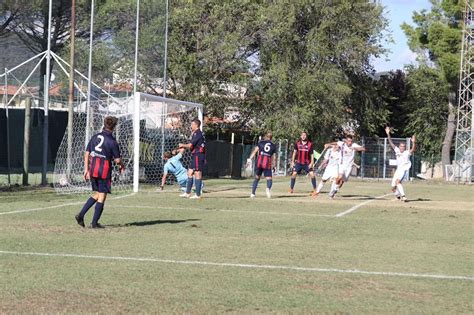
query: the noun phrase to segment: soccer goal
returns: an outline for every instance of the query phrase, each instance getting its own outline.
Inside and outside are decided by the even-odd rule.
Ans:
[[[187,142],[191,135],[190,124],[192,120],[197,118],[202,121],[203,115],[203,104],[182,101],[136,92],[133,97],[115,98],[91,102],[88,109],[85,103],[75,106],[72,137],[66,131],[58,151],[54,172],[54,188],[59,193],[77,193],[91,191],[90,185],[83,180],[83,158],[84,150],[91,136],[102,130],[104,118],[109,115],[116,116],[119,120],[114,134],[119,144],[126,169],[124,173],[120,174],[117,167],[113,169],[112,179],[114,192],[125,191],[138,191],[141,185],[160,183],[164,165],[163,156],[164,152],[176,149],[179,143]],[[183,158],[184,165],[190,162],[190,155],[186,154]]]

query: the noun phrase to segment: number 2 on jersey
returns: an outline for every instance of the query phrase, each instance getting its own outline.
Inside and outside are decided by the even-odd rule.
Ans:
[[[101,135],[96,136],[98,137],[100,141],[98,145],[95,146],[95,151],[102,152],[102,146],[104,141],[104,137]]]

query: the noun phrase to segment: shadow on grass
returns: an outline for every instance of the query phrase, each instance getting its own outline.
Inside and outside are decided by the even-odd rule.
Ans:
[[[156,220],[146,221],[134,222],[123,224],[118,224],[104,225],[107,227],[120,227],[137,226],[141,227],[142,226],[147,226],[163,224],[177,224],[195,221],[200,221],[200,219],[189,219],[185,220]]]
[[[373,196],[365,195],[356,195],[346,194],[342,195],[341,193],[340,197],[349,198],[353,199],[354,200],[368,200],[377,199]]]
[[[419,199],[415,199],[407,200],[410,202],[425,202],[432,201],[432,199],[418,198]]]

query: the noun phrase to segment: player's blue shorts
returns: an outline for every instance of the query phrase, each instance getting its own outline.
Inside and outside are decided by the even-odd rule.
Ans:
[[[194,171],[200,171],[202,172],[204,168],[206,162],[205,161],[205,155],[201,153],[197,153],[199,154],[193,154],[191,158],[191,162],[190,169],[192,169]]]
[[[111,181],[110,179],[106,179],[96,178],[91,177],[91,179],[92,191],[96,192],[105,193],[111,193]]]
[[[307,173],[311,172],[314,170],[308,166],[310,165],[308,164],[304,164],[296,163],[293,169],[293,171],[297,173],[298,174],[300,174],[302,171],[303,170]]]
[[[256,167],[255,172],[256,176],[261,176],[262,174],[262,172],[265,177],[272,177],[272,170],[270,169],[268,169]]]
[[[178,184],[182,187],[186,187],[188,178],[187,173],[184,173],[184,175],[181,175],[177,176],[177,180]]]

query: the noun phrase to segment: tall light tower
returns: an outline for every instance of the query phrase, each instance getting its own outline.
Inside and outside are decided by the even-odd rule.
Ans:
[[[462,44],[460,74],[458,114],[455,144],[455,178],[457,181],[470,182],[474,182],[474,113],[473,109],[474,105],[474,28],[474,15],[472,7],[469,0],[465,0],[464,21],[462,36]]]

